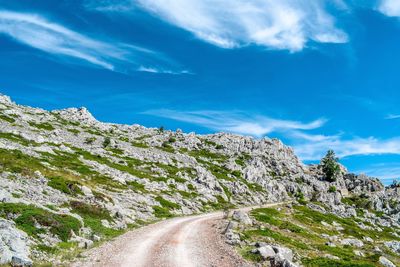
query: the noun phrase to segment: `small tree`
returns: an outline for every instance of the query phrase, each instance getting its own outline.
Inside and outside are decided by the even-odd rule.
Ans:
[[[338,163],[338,159],[339,160],[336,156],[334,151],[332,150],[328,150],[327,154],[325,156],[321,161],[321,163],[322,169],[326,177],[327,181],[332,182],[336,181],[338,174],[339,176],[340,171],[340,167]]]
[[[160,126],[158,129],[158,130],[160,133],[164,132],[164,126]]]
[[[105,137],[103,143],[103,147],[105,148],[109,146],[111,142],[111,141],[110,137]]]

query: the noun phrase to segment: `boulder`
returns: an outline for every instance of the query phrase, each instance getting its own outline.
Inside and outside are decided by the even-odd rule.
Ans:
[[[12,267],[29,267],[33,266],[31,261],[28,259],[21,258],[17,256],[13,256],[10,263]]]
[[[290,249],[285,247],[277,246],[273,246],[273,248],[276,254],[280,254],[283,258],[289,261],[292,261],[293,259],[293,251]]]
[[[226,231],[225,236],[227,240],[226,239],[226,243],[230,244],[231,245],[235,245],[240,244],[240,239],[239,235],[233,232],[232,229],[230,229]]]
[[[384,243],[386,247],[387,247],[391,250],[396,253],[400,253],[400,241],[388,241]]]
[[[240,223],[247,225],[252,225],[252,221],[248,214],[242,211],[234,211],[232,218]]]
[[[386,258],[382,256],[380,256],[379,261],[379,263],[385,267],[396,267],[396,265],[391,262],[391,261]]]
[[[280,253],[278,253],[270,260],[271,267],[297,267],[299,266],[295,264],[287,259],[286,259],[284,255]]]
[[[271,245],[265,245],[267,246],[263,246],[256,249],[257,253],[261,255],[264,260],[270,259],[271,258],[275,256],[276,254],[274,250]]]
[[[16,228],[14,222],[8,221],[9,220],[0,219],[0,264],[13,263],[15,264],[12,266],[31,266],[32,262],[29,257],[28,237],[25,232],[23,232]]]
[[[349,238],[345,239],[344,238],[341,242],[342,245],[348,245],[360,248],[364,246],[364,244],[361,240]]]

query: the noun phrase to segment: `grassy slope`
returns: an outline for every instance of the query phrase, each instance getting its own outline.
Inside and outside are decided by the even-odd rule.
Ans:
[[[400,265],[400,260],[398,256],[391,252],[384,246],[383,242],[390,240],[400,240],[399,238],[392,234],[395,231],[400,234],[400,229],[395,229],[384,227],[382,232],[361,229],[357,224],[355,218],[341,218],[329,213],[324,214],[310,209],[302,204],[291,208],[284,207],[280,210],[273,208],[263,208],[253,210],[250,215],[254,218],[257,223],[255,227],[249,228],[242,232],[242,237],[249,241],[264,241],[268,242],[272,237],[273,242],[286,246],[294,250],[301,256],[304,266],[326,266],[355,267],[380,266],[378,262],[379,256],[383,255],[395,263]],[[347,246],[343,246],[336,241],[336,247],[325,245],[328,240],[320,236],[323,234],[334,236],[338,236],[342,239],[347,238],[357,238],[361,240],[364,236],[374,238],[373,244],[364,241],[364,247],[358,248]],[[241,251],[245,257],[254,261],[259,261],[262,259],[248,251],[252,249],[248,247]],[[338,230],[333,226],[326,226],[325,222],[331,225],[334,222],[339,223],[344,230]],[[364,253],[365,257],[356,256],[353,250],[358,250]],[[338,257],[339,261],[326,258],[327,254]],[[382,253],[376,253],[373,248],[377,246],[382,250]]]

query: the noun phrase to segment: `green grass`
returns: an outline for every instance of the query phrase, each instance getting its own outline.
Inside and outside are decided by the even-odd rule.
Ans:
[[[0,119],[7,122],[12,123],[14,123],[16,120],[13,118],[9,116],[2,114],[0,114]]]
[[[357,224],[357,218],[342,218],[330,213],[321,213],[302,205],[298,205],[291,208],[282,207],[282,211],[272,208],[261,208],[252,210],[250,214],[254,219],[258,221],[257,228],[251,227],[243,232],[244,237],[248,242],[265,241],[269,238],[273,238],[274,242],[291,248],[301,255],[304,266],[317,266],[362,267],[377,266],[380,254],[373,251],[374,246],[380,244],[385,240],[398,240],[392,233],[393,229],[379,226],[384,230],[382,232],[360,229]],[[350,246],[343,246],[337,243],[335,247],[326,245],[327,240],[321,236],[321,234],[336,235],[343,235],[341,238],[355,237],[361,240],[365,235],[375,239],[375,244],[373,245],[367,243],[360,249],[365,255],[365,257],[356,256],[354,252],[355,248]],[[330,224],[337,221],[345,230],[339,231],[332,227],[325,226],[320,222],[326,222]],[[322,256],[327,254],[338,257],[340,260],[331,260]],[[385,255],[392,259],[388,253],[384,252]],[[398,263],[395,259],[394,262]]]
[[[33,141],[28,140],[19,135],[11,133],[0,132],[0,138],[9,140],[20,144],[24,146],[31,146],[29,145],[35,146],[39,146],[39,144]]]
[[[333,259],[322,258],[316,258],[312,259],[303,259],[302,262],[306,267],[372,267],[377,266],[374,264],[366,263],[354,261],[332,260]]]
[[[226,155],[218,153],[214,153],[208,150],[204,149],[199,149],[201,150],[192,150],[188,152],[189,155],[196,158],[201,158],[209,160],[213,160],[217,161],[222,162],[226,161],[228,158]]]
[[[169,209],[163,207],[157,206],[153,206],[152,209],[153,207],[155,217],[160,218],[169,218],[174,216],[174,215],[170,213]]]
[[[298,240],[294,240],[294,239],[286,235],[285,235],[267,228],[262,230],[261,229],[251,230],[245,231],[244,234],[246,238],[251,238],[256,236],[269,237],[273,238],[276,241],[285,245],[296,248],[304,250],[306,250],[309,248],[308,245]]]
[[[112,218],[109,213],[106,209],[98,205],[94,205],[78,201],[71,201],[70,204],[71,208],[71,212],[79,214],[83,218],[85,226],[91,228],[94,234],[107,238],[111,238],[120,235],[124,231],[105,227],[102,225],[101,220],[105,220],[112,221]]]
[[[132,144],[131,142],[132,146],[140,148],[149,148],[149,147],[146,143],[140,142],[132,142]]]
[[[386,240],[400,240],[400,239],[392,234],[393,230],[387,227],[380,227],[384,230],[381,232],[363,229],[359,227],[353,218],[342,218],[332,214],[328,213],[324,214],[310,209],[305,206],[294,206],[296,213],[294,216],[294,218],[303,223],[312,227],[314,231],[320,232],[324,230],[315,226],[321,225],[322,220],[330,224],[332,224],[334,221],[342,225],[344,229],[341,233],[361,239],[365,236],[369,236],[373,238],[381,239]]]
[[[12,150],[0,149],[0,170],[4,170],[13,173],[19,173],[23,175],[33,175],[35,170],[41,170],[45,167],[41,164],[39,159],[23,154],[20,150]]]
[[[27,205],[20,203],[0,203],[0,217],[9,217],[11,214],[16,217],[14,220],[18,228],[22,230],[31,236],[38,238],[38,234],[46,232],[45,228],[37,228],[35,223],[47,228],[52,234],[56,235],[63,241],[68,240],[72,229],[77,234],[81,226],[80,221],[71,216],[63,214],[56,214],[39,208],[32,205]]]
[[[81,132],[79,130],[71,128],[68,128],[67,131],[72,133],[76,135],[77,135]]]
[[[178,193],[183,197],[187,199],[192,199],[198,196],[198,194],[194,192],[188,192],[180,190],[178,190]]]
[[[353,196],[345,198],[342,198],[342,202],[349,205],[353,205],[358,208],[361,208],[369,210],[371,209],[371,202],[368,198],[368,196],[359,195],[357,196]]]
[[[246,162],[250,160],[251,158],[251,156],[247,154],[243,153],[245,154],[243,154],[239,156],[235,159],[236,164],[240,165],[240,166],[244,167],[246,166]]]
[[[136,181],[126,181],[126,183],[128,186],[130,188],[135,191],[139,191],[145,193],[149,192],[145,189],[145,185],[140,183]]]
[[[258,208],[260,209],[256,209],[252,210],[250,214],[258,221],[271,224],[274,225],[278,225],[280,222],[283,215],[277,210],[273,208]]]
[[[253,262],[262,262],[263,260],[262,256],[260,254],[251,252],[251,249],[244,249],[241,253],[242,257],[247,260]]]
[[[41,159],[27,155],[18,150],[12,150],[0,149],[0,171],[8,171],[12,173],[18,173],[24,176],[34,176],[34,172],[37,170],[41,172],[44,176],[50,178],[50,186],[59,190],[65,193],[80,193],[76,186],[79,184],[86,185],[90,187],[95,187],[100,185],[104,185],[113,188],[126,188],[126,186],[94,171],[80,161],[77,154],[72,154],[63,152],[58,153],[55,155],[48,153],[42,153],[44,158]],[[51,168],[49,168],[41,162],[46,162],[50,164]],[[72,191],[64,187],[66,186],[72,186]]]
[[[27,123],[29,124],[29,125],[38,129],[47,130],[47,131],[51,131],[55,129],[51,124],[46,122],[44,123],[36,123],[32,121],[31,121]]]
[[[49,180],[47,185],[62,192],[66,194],[75,196],[79,194],[81,195],[83,194],[79,186],[82,184],[78,183],[80,182],[67,180],[59,176],[55,176],[57,177],[48,177]]]
[[[163,142],[161,146],[157,148],[166,152],[173,153],[175,152],[175,148],[174,150],[173,146],[171,146],[169,142]]]
[[[169,201],[165,199],[160,196],[158,196],[154,199],[159,202],[162,207],[169,209],[179,209],[181,208],[180,205],[177,204],[173,202]]]
[[[117,155],[121,155],[125,153],[124,152],[122,149],[116,148],[107,148],[106,150],[111,152]]]

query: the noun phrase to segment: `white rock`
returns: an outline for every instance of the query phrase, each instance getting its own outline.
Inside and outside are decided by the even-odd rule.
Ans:
[[[273,246],[268,245],[266,246],[262,246],[256,249],[259,255],[260,254],[264,260],[268,259],[275,256],[276,253],[272,247]]]
[[[343,239],[341,242],[342,245],[348,245],[356,247],[360,247],[359,248],[364,246],[364,244],[361,240],[350,238],[346,238],[348,239]]]
[[[234,211],[232,217],[235,220],[243,224],[248,225],[252,225],[252,221],[248,214],[244,212],[239,210],[240,211]]]
[[[5,264],[11,262],[19,262],[25,264],[21,266],[29,266],[33,264],[29,257],[30,253],[29,254],[28,238],[25,232],[23,232],[16,228],[14,223],[0,218],[0,264]]]
[[[383,256],[380,256],[379,261],[384,267],[396,267],[396,265],[389,260]]]

